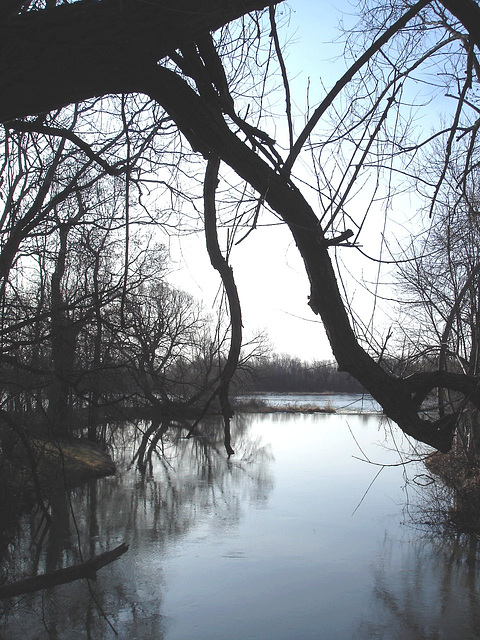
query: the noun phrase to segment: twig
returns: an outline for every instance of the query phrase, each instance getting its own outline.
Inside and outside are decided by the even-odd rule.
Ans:
[[[306,125],[295,143],[291,152],[284,165],[284,172],[289,175],[294,163],[302,148],[318,122],[328,108],[346,85],[350,82],[353,77],[371,58],[394,35],[407,24],[407,22],[423,9],[431,0],[421,0],[414,5],[384,32],[355,62],[335,85],[315,111],[312,117]]]

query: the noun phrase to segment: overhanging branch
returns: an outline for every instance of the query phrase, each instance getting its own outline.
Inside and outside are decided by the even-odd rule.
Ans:
[[[222,116],[220,109],[203,100],[181,78],[165,68],[159,67],[151,75],[143,90],[163,106],[189,141],[193,148],[201,152],[207,159],[217,155],[259,193],[265,194],[265,200],[289,227],[305,265],[311,288],[309,304],[314,312],[321,316],[335,357],[341,370],[347,371],[362,383],[383,408],[386,415],[394,420],[406,434],[446,452],[451,446],[457,416],[451,415],[438,421],[421,418],[409,387],[401,380],[388,373],[365,352],[358,342],[350,324],[347,312],[339,291],[335,274],[318,218],[299,190],[284,176],[274,171],[230,130]]]
[[[30,11],[17,15],[10,15],[0,23],[0,122],[48,111],[92,97],[138,90],[137,79],[141,77],[145,68],[150,68],[172,51],[250,12],[263,9],[271,3],[265,0],[155,0],[148,2],[133,0],[103,0],[99,2],[82,0],[46,10]]]

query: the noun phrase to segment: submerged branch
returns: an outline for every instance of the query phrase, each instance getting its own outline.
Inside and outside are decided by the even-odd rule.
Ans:
[[[5,599],[33,592],[82,579],[96,579],[96,572],[117,559],[128,551],[128,544],[124,543],[112,550],[105,552],[86,561],[66,568],[0,586],[0,599]]]

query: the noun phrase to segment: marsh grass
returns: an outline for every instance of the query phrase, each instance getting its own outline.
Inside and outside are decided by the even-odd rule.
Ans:
[[[249,398],[235,398],[232,403],[234,409],[239,412],[248,413],[277,413],[281,412],[288,413],[325,413],[332,414],[337,412],[332,404],[328,401],[322,407],[315,403],[303,403],[299,404],[291,403],[276,403],[273,405],[261,399],[248,397]]]

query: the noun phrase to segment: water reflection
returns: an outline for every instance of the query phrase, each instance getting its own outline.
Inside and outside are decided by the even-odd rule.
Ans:
[[[95,585],[79,582],[48,590],[43,596],[32,595],[21,598],[13,617],[8,615],[9,603],[3,616],[6,638],[113,638],[113,626],[122,638],[163,638],[164,623],[161,611],[163,561],[168,554],[175,553],[175,545],[193,528],[211,522],[216,528],[233,528],[241,517],[244,503],[265,503],[274,483],[269,467],[272,457],[270,448],[249,435],[249,419],[238,420],[235,434],[239,456],[227,461],[223,451],[221,423],[214,420],[202,425],[206,437],[185,439],[180,425],[155,424],[142,426],[143,438],[137,428],[122,436],[116,451],[121,471],[116,477],[89,482],[70,493],[55,496],[51,504],[53,524],[43,537],[38,535],[39,517],[25,518],[7,562],[20,575],[48,572],[89,558],[126,540],[131,548],[121,561],[102,570]],[[141,472],[129,463],[138,458],[138,442],[142,464]]]
[[[43,537],[37,535],[38,517],[26,518],[10,556],[10,565],[19,573],[41,572],[80,561],[127,541],[131,548],[121,559],[100,571],[95,585],[78,582],[19,599],[14,611],[3,617],[5,639],[92,639],[192,640],[299,639],[345,640],[349,638],[464,639],[479,637],[477,542],[473,538],[466,547],[462,540],[427,537],[425,531],[401,524],[406,496],[403,468],[387,466],[356,509],[378,469],[358,461],[359,447],[370,460],[387,465],[399,461],[378,417],[304,414],[243,415],[234,423],[235,457],[227,460],[223,446],[222,424],[213,420],[202,425],[202,437],[186,439],[183,425],[140,424],[122,437],[127,450],[118,444],[121,471],[117,476],[86,484],[67,496],[59,496],[53,507],[55,525]],[[411,509],[416,497],[409,492]],[[141,456],[133,454],[141,446]]]
[[[402,541],[387,535],[378,559],[373,568],[374,580],[369,616],[361,621],[358,627],[358,638],[404,638],[408,640],[452,639],[461,638],[466,640],[478,638],[480,633],[480,621],[477,546],[478,541],[474,536],[470,537],[469,545],[465,547],[464,540],[446,540]]]

